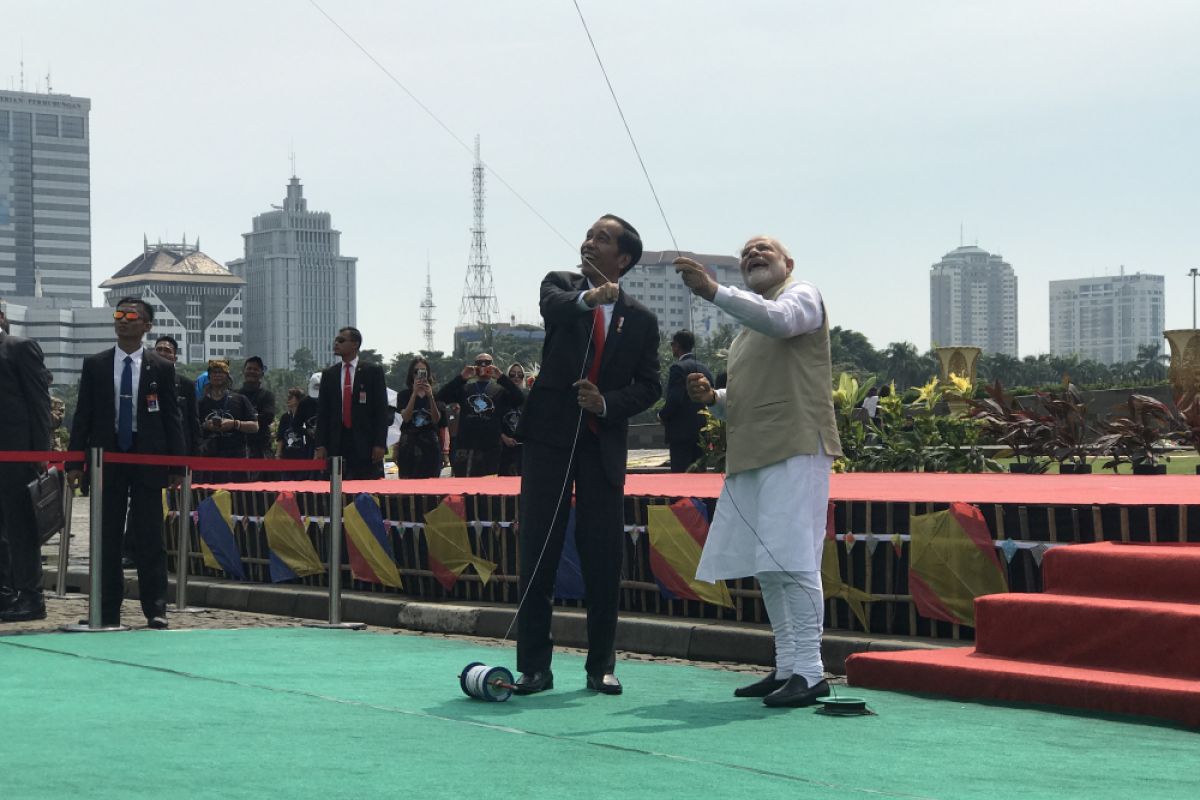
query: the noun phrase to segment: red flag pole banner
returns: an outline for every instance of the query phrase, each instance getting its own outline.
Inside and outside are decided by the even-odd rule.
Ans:
[[[910,553],[909,586],[917,611],[928,618],[975,626],[975,597],[1009,591],[1007,581],[984,517],[978,507],[963,503],[953,503],[948,510],[922,515],[915,515],[910,518]]]

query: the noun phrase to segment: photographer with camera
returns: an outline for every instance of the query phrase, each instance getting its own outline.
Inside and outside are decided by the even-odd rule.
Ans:
[[[393,458],[400,478],[435,478],[441,475],[448,417],[445,405],[433,397],[433,381],[428,362],[421,356],[410,361],[406,379],[406,388],[398,393],[396,403],[402,421],[399,440],[396,445]]]
[[[472,364],[466,365],[460,374],[450,381],[435,397],[444,403],[458,403],[462,409],[454,450],[451,455],[452,474],[456,477],[472,477],[498,474],[500,461],[502,422],[508,412],[523,405],[525,398],[520,388],[495,366],[489,353],[479,353]]]

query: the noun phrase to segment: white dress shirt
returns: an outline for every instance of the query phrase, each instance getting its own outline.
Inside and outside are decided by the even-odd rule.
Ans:
[[[124,360],[128,355],[132,360],[131,368],[132,376],[132,401],[134,411],[132,420],[134,433],[138,430],[137,400],[140,386],[140,377],[143,358],[144,348],[140,347],[133,353],[125,353],[118,344],[114,349],[114,364],[113,368],[114,390],[114,396],[116,400],[114,404],[114,430],[118,430],[121,393],[121,381],[124,368]]]

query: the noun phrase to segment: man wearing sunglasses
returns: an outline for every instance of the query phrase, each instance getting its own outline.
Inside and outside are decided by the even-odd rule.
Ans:
[[[120,300],[114,313],[115,346],[84,359],[69,446],[70,451],[101,447],[107,452],[179,456],[185,453],[185,439],[177,397],[174,364],[142,344],[153,323],[153,309],[141,298],[126,297]],[[124,538],[132,537],[138,575],[140,603],[149,628],[166,629],[167,567],[162,532],[161,489],[179,484],[182,469],[175,467],[107,463],[104,467],[101,570],[102,592],[101,623],[106,627],[119,625],[124,583],[121,560]],[[68,480],[73,487],[80,484],[82,464],[68,464]]]
[[[383,478],[383,461],[386,451],[387,430],[394,415],[388,405],[384,372],[379,365],[362,361],[359,356],[362,342],[361,332],[352,326],[340,329],[334,340],[333,351],[340,361],[321,372],[317,417],[315,458],[322,459],[333,456],[344,457],[343,475],[346,480],[371,480]]]
[[[505,415],[523,404],[524,396],[520,388],[495,366],[489,353],[478,353],[473,364],[466,365],[460,374],[446,384],[437,394],[437,399],[445,403],[457,403],[461,408],[455,446],[451,456],[452,474],[456,477],[473,477],[499,474],[502,426]]]

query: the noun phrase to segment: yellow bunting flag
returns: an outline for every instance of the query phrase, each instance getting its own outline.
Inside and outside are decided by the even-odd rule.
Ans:
[[[684,497],[669,506],[651,505],[647,507],[647,528],[650,540],[650,557],[652,571],[661,591],[670,598],[700,600],[723,607],[732,607],[733,603],[725,582],[709,583],[695,579],[709,527],[705,506],[698,501]]]
[[[264,525],[271,554],[271,575],[275,582],[323,573],[325,569],[303,523],[293,491],[279,492],[275,502],[264,516]]]
[[[496,568],[496,564],[476,555],[471,551],[465,517],[465,504],[462,496],[448,496],[436,509],[425,514],[425,535],[428,552],[429,567],[440,584],[447,590],[451,589],[468,565],[473,565],[485,585]]]
[[[825,599],[839,598],[845,601],[865,631],[869,632],[869,625],[864,604],[875,599],[872,594],[847,585],[841,577],[840,564],[836,540],[827,537],[824,542],[821,570],[823,593]]]

